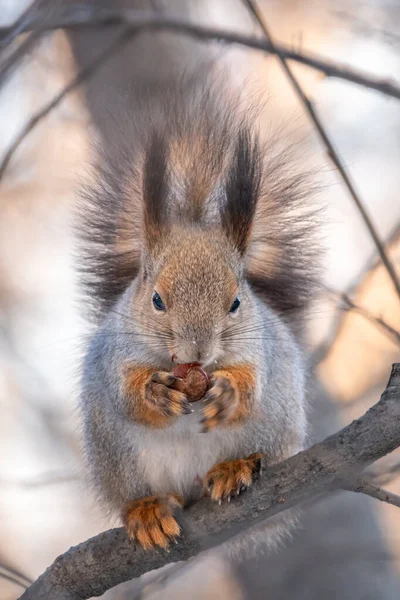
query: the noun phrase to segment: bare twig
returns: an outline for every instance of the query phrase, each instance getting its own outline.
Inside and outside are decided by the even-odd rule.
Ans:
[[[0,89],[7,77],[15,67],[27,54],[36,45],[43,31],[39,28],[30,33],[17,47],[13,52],[2,61],[0,69]],[[24,29],[31,20],[36,11],[43,7],[44,0],[34,0],[27,8],[17,19],[5,37],[0,39],[0,53],[6,50]]]
[[[342,301],[346,310],[351,310],[361,315],[366,319],[377,326],[385,331],[390,337],[393,340],[400,344],[400,332],[387,323],[384,319],[373,314],[366,309],[354,303],[349,296],[349,295],[344,292],[338,292],[326,286],[326,290],[331,294]]]
[[[27,589],[28,585],[23,584],[20,580],[16,578],[11,574],[7,572],[2,572],[1,568],[0,570],[0,578],[1,578],[10,582],[25,589]]]
[[[29,23],[38,11],[45,10],[44,18],[42,22],[17,46],[16,50],[12,53],[2,62],[0,70],[0,88],[5,82],[8,76],[20,61],[22,61],[38,42],[42,34],[45,30],[46,23],[54,11],[58,9],[62,0],[54,0],[50,6],[46,0],[34,0],[16,21],[13,26],[8,36],[0,40],[0,51],[5,50],[13,42]]]
[[[29,133],[35,128],[37,124],[45,118],[54,108],[58,106],[67,95],[85,81],[89,79],[96,71],[101,66],[136,33],[129,30],[125,30],[119,36],[88,65],[79,72],[66,87],[61,90],[52,100],[30,119],[15,138],[6,153],[0,165],[0,182],[3,177],[4,173],[16,151]]]
[[[354,480],[363,469],[400,446],[400,363],[393,366],[387,387],[379,402],[363,416],[324,441],[268,469],[257,484],[233,502],[211,507],[211,501],[205,498],[187,510],[188,521],[183,521],[183,539],[168,552],[146,552],[129,539],[123,529],[109,530],[83,543],[60,556],[34,584],[21,596],[20,600],[79,600],[103,594],[109,588],[171,562],[186,560],[202,550],[202,537],[208,535],[208,547],[221,542],[221,534],[228,538],[244,531],[253,525],[264,523],[266,519],[296,505],[335,490],[347,488],[346,482]]]
[[[348,490],[353,492],[362,493],[389,504],[391,504],[397,507],[400,507],[400,496],[397,495],[383,488],[374,485],[367,481],[361,480],[356,480],[354,484],[347,487]]]
[[[396,290],[398,296],[400,299],[400,282],[394,266],[386,251],[383,243],[361,199],[356,190],[344,165],[326,132],[316,112],[312,103],[306,95],[291,70],[288,64],[285,56],[275,44],[266,21],[254,0],[242,0],[248,7],[252,14],[257,20],[274,52],[278,58],[295,92],[301,101],[312,121],[318,133],[321,140],[325,146],[329,157],[337,169],[352,199],[356,205],[373,240],[382,261]]]
[[[62,28],[91,28],[102,25],[116,25],[127,24],[133,31],[158,30],[173,31],[202,40],[213,40],[232,43],[274,54],[278,49],[282,57],[288,60],[293,60],[323,73],[328,77],[338,78],[377,91],[386,95],[400,99],[400,87],[394,83],[383,79],[370,76],[326,60],[315,55],[299,53],[282,44],[275,44],[275,50],[268,41],[249,36],[227,31],[217,28],[200,26],[186,21],[175,15],[157,14],[149,12],[118,8],[100,8],[93,5],[77,6],[61,6],[57,16],[47,20],[42,26],[43,30],[54,30]],[[45,15],[45,11],[37,11],[28,24],[24,27],[23,31],[30,31],[40,27]],[[0,27],[0,44],[2,37],[7,36],[12,28],[6,27]]]
[[[352,25],[354,25],[356,30],[362,33],[364,36],[381,38],[387,43],[391,45],[400,45],[400,36],[393,31],[388,30],[376,27],[370,22],[368,22],[358,16],[349,13],[343,10],[334,10],[333,13],[339,18],[346,21]]]
[[[0,564],[0,577],[1,577],[17,585],[26,589],[33,583],[32,580],[27,577],[15,569],[5,565]]]
[[[267,39],[263,47],[259,47],[259,40],[248,38],[239,40],[238,35],[218,32],[211,28],[203,28],[163,15],[143,13],[129,10],[99,9],[75,7],[75,11],[68,11],[68,7],[63,7],[58,20],[46,17],[44,21],[40,18],[42,11],[36,11],[30,25],[35,28],[48,29],[63,27],[90,26],[105,24],[128,23],[130,30],[142,30],[150,28],[160,29],[165,28],[175,30],[202,38],[215,38],[260,48],[277,55],[290,81],[310,116],[317,130],[320,137],[327,149],[328,154],[338,170],[366,225],[386,269],[400,298],[400,283],[395,269],[385,250],[384,246],[342,162],[327,135],[315,111],[311,102],[307,97],[288,66],[286,60],[290,58],[295,59],[294,55],[287,52],[285,48],[274,43],[266,23],[257,7],[252,0],[244,0],[257,19],[262,28]],[[15,151],[28,133],[73,89],[84,80],[88,78],[105,59],[104,54],[91,65],[85,69],[46,107],[31,119],[15,140],[5,156],[0,169],[0,180]],[[105,56],[111,54],[107,49]],[[397,95],[400,99],[400,88]]]
[[[2,62],[0,69],[0,89],[7,79],[7,77],[12,71],[26,56],[30,50],[32,50],[41,37],[41,31],[32,31],[23,41],[9,57]]]
[[[45,21],[46,17],[46,12],[42,11],[44,0],[35,0],[30,3],[23,13],[16,19],[12,26],[3,28],[0,28],[0,30],[5,31],[5,34],[0,36],[0,51],[10,45],[18,35],[28,30],[30,24],[35,17],[34,17],[38,12],[42,14],[42,20]]]

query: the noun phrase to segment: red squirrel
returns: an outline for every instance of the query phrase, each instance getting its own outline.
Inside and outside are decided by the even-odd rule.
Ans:
[[[262,460],[268,467],[302,450],[306,434],[305,359],[294,325],[301,323],[317,282],[314,210],[308,201],[308,187],[303,173],[293,171],[287,152],[277,152],[268,140],[262,140],[250,115],[215,84],[195,86],[190,83],[173,87],[165,97],[132,107],[132,127],[111,158],[103,149],[92,187],[84,194],[79,217],[84,285],[95,308],[96,328],[84,358],[81,399],[85,453],[89,474],[102,502],[121,517],[129,535],[145,548],[165,547],[181,533],[173,511],[206,492],[218,503],[229,500],[244,491],[258,475]],[[176,364],[198,363],[210,379],[203,398],[192,403],[177,384]]]

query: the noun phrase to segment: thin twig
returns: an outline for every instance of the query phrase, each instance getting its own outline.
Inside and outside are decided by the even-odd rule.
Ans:
[[[36,488],[46,486],[56,485],[78,481],[80,480],[79,476],[73,473],[53,472],[55,473],[49,472],[33,479],[20,480],[4,479],[0,478],[0,486],[10,486],[24,488]]]
[[[17,585],[26,589],[33,583],[33,581],[15,569],[5,565],[0,564],[0,576]]]
[[[393,31],[391,31],[377,27],[366,21],[358,16],[348,13],[343,10],[334,10],[333,13],[335,15],[340,19],[347,21],[350,25],[354,25],[357,31],[361,31],[364,36],[373,37],[375,36],[384,40],[385,43],[392,45],[400,45],[400,36]]]
[[[62,0],[54,0],[50,6],[46,0],[34,0],[17,20],[12,27],[10,34],[0,41],[0,51],[6,49],[24,29],[38,11],[45,10],[44,19],[18,46],[14,52],[3,61],[0,71],[0,88],[4,83],[12,70],[34,47],[38,42],[46,28],[46,22],[59,7]]]
[[[400,299],[400,282],[394,266],[386,251],[383,243],[360,197],[357,192],[343,163],[328,136],[316,112],[312,103],[306,95],[287,63],[286,58],[278,46],[276,46],[265,18],[264,18],[254,0],[243,0],[252,14],[257,20],[266,37],[267,41],[271,46],[297,95],[308,113],[318,133],[320,138],[325,146],[329,157],[337,169],[354,202],[357,207],[372,238],[382,261],[396,290],[398,296]]]
[[[125,30],[87,66],[80,71],[65,88],[58,93],[52,100],[30,119],[15,138],[6,153],[0,165],[0,182],[3,177],[4,173],[16,151],[29,133],[35,128],[37,124],[47,116],[54,108],[58,106],[65,97],[82,83],[90,78],[96,71],[101,66],[136,33],[131,30]]]
[[[286,60],[293,60],[323,73],[328,77],[338,78],[379,92],[395,98],[400,99],[400,87],[390,81],[370,76],[348,68],[343,65],[337,65],[318,56],[309,54],[299,53],[284,44],[275,44],[275,48],[265,40],[217,28],[201,26],[186,21],[175,15],[157,14],[153,12],[139,11],[130,9],[114,8],[105,9],[90,5],[86,6],[62,6],[57,18],[48,19],[42,30],[53,30],[65,28],[91,28],[103,25],[117,25],[126,24],[134,31],[155,30],[173,31],[202,40],[213,40],[232,43],[274,54],[278,51]],[[45,11],[38,11],[23,30],[28,31],[38,28],[45,15]],[[0,27],[0,44],[2,36],[7,36],[11,28],[7,27]]]
[[[395,506],[400,508],[400,496],[393,493],[383,488],[374,485],[369,482],[362,480],[357,480],[354,484],[350,484],[346,489],[358,493],[362,493],[366,495],[370,496],[381,501]]]
[[[0,578],[2,578],[12,583],[25,589],[27,589],[29,585],[23,584],[20,580],[16,578],[12,575],[6,572],[2,572],[0,568]]]
[[[215,39],[240,44],[258,49],[292,59],[308,64],[304,58],[278,45],[272,46],[269,42],[209,28],[199,27],[178,19],[173,19],[165,15],[161,17],[157,15],[127,10],[103,10],[80,6],[76,7],[76,12],[71,15],[71,7],[65,7],[60,17],[61,23],[48,18],[43,24],[40,20],[41,10],[30,23],[30,27],[37,28],[41,26],[41,30],[55,29],[60,27],[93,26],[104,24],[114,24],[129,23],[129,28],[123,35],[121,41],[109,48],[78,74],[76,78],[45,107],[28,122],[9,148],[0,167],[0,181],[12,157],[28,133],[54,108],[60,103],[67,94],[91,76],[95,71],[116,49],[137,32],[146,29],[170,29],[202,39]],[[369,79],[362,82],[358,76],[358,83],[387,93],[382,87],[382,83]],[[335,67],[331,65],[326,73],[335,76],[334,71]],[[394,95],[400,99],[400,89],[396,89]],[[8,33],[10,28],[0,28],[0,32]],[[352,80],[350,76],[345,79]]]
[[[5,31],[5,35],[0,35],[0,50],[2,50],[12,43],[17,36],[29,30],[30,24],[34,18],[35,13],[39,12],[43,13],[43,20],[46,18],[45,11],[42,10],[42,5],[44,0],[33,0],[23,12],[10,27],[0,28],[0,30]]]
[[[11,72],[26,56],[28,52],[32,50],[39,40],[41,36],[41,31],[32,31],[23,41],[9,57],[5,59],[1,65],[0,72],[0,89],[7,79],[7,77]]]
[[[376,316],[371,313],[366,309],[354,303],[349,296],[349,295],[344,292],[338,292],[326,286],[325,289],[331,294],[342,301],[346,310],[351,310],[359,314],[369,321],[385,331],[390,337],[392,339],[394,338],[397,343],[400,344],[400,332],[387,323],[385,320],[380,317]]]
[[[396,449],[400,444],[400,365],[395,363],[386,389],[379,402],[360,418],[325,440],[275,466],[269,468],[255,485],[233,501],[213,508],[209,499],[205,498],[189,508],[183,524],[183,536],[177,545],[173,544],[168,553],[143,551],[136,543],[130,541],[123,528],[110,530],[90,539],[60,556],[32,586],[21,596],[21,600],[79,600],[101,594],[117,584],[169,563],[187,559],[204,549],[203,540],[207,535],[207,546],[212,547],[256,525],[260,526],[269,518],[287,509],[336,490],[348,489],[348,481],[353,480],[369,465]]]

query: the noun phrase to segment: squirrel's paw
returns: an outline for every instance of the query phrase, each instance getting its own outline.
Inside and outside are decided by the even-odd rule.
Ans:
[[[123,522],[128,534],[130,538],[138,541],[142,547],[146,550],[158,547],[167,548],[170,541],[179,536],[180,532],[180,527],[173,515],[174,511],[183,506],[183,500],[179,495],[169,494],[162,497],[150,496],[128,503],[125,508],[123,515]]]
[[[212,386],[206,394],[203,401],[204,405],[202,412],[202,416],[201,423],[203,427],[202,431],[206,432],[225,422],[229,421],[233,416],[237,410],[240,398],[239,391],[234,381],[225,376],[217,376],[212,379]]]
[[[249,487],[253,481],[257,479],[261,473],[261,460],[265,454],[262,453],[253,453],[247,458],[222,462],[210,469],[205,478],[205,485],[212,500],[218,501],[220,505],[225,498],[229,502],[231,498],[238,495]]]
[[[153,373],[146,385],[146,399],[151,405],[155,409],[165,416],[169,417],[190,414],[192,410],[191,406],[185,395],[181,392],[172,388],[178,379],[170,373],[163,371]]]

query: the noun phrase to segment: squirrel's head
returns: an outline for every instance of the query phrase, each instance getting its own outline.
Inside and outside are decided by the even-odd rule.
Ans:
[[[219,77],[215,86],[197,85],[194,79],[180,88],[173,86],[156,111],[152,101],[139,102],[132,125],[117,147],[102,147],[93,185],[88,187],[78,213],[82,280],[96,320],[103,318],[122,297],[131,303],[133,288],[135,321],[141,318],[142,340],[154,343],[154,352],[164,342],[186,348],[184,357],[178,356],[179,360],[197,360],[196,346],[216,344],[214,332],[236,323],[235,342],[239,339],[239,325],[248,333],[256,328],[255,320],[250,326],[244,290],[248,291],[298,331],[303,325],[305,312],[318,287],[320,247],[315,234],[320,222],[318,209],[308,200],[318,188],[314,184],[314,174],[304,169],[304,161],[291,137],[276,135],[258,138],[254,109],[240,98],[227,98]],[[238,294],[241,303],[236,316],[229,310]]]
[[[253,143],[246,132],[239,132],[237,144],[232,157],[232,165],[222,183],[218,182],[218,209],[207,221],[204,208],[206,198],[203,198],[203,207],[187,198],[185,207],[177,213],[167,209],[175,204],[168,184],[167,149],[161,139],[154,139],[148,153],[144,171],[143,196],[144,200],[143,225],[144,241],[140,272],[135,297],[136,317],[144,336],[148,336],[148,344],[178,363],[198,362],[207,365],[221,357],[234,336],[235,327],[241,322],[240,316],[248,312],[243,263],[252,227],[258,194],[259,172]]]

